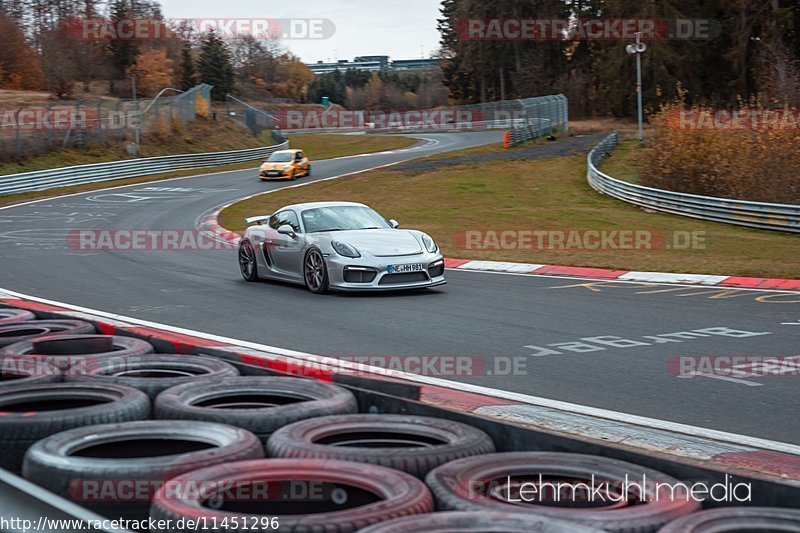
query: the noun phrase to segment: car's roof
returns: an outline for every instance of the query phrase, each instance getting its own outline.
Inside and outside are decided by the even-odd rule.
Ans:
[[[294,154],[298,152],[302,152],[302,150],[300,149],[287,149],[285,150],[281,150],[273,152],[273,154],[280,154],[285,153]]]
[[[286,206],[276,211],[276,213],[287,209],[292,209],[296,211],[304,211],[302,210],[330,207],[367,207],[365,204],[353,202],[344,202],[341,201],[337,202],[311,202],[295,204]]]

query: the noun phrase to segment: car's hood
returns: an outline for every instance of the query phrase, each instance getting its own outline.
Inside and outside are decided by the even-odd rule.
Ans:
[[[411,231],[394,229],[380,229],[376,230],[357,230],[325,233],[333,240],[338,240],[354,246],[358,251],[374,256],[389,256],[418,254],[423,252],[422,247]]]
[[[292,164],[287,162],[288,163],[265,163],[261,165],[261,169],[264,170],[281,170],[288,166]]]

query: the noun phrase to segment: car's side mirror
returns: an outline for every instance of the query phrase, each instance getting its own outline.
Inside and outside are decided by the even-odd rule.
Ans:
[[[399,224],[396,220],[392,219],[391,218],[388,222],[393,229],[395,229],[399,228]]]
[[[277,230],[278,233],[282,235],[286,235],[292,237],[292,238],[296,237],[296,234],[294,230],[290,225],[286,224],[280,226]]]

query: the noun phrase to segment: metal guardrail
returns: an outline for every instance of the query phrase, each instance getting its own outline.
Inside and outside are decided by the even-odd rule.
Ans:
[[[135,159],[75,166],[25,173],[0,176],[0,195],[43,190],[47,189],[157,174],[185,169],[209,167],[248,162],[262,159],[276,150],[288,148],[289,141],[285,140],[278,145],[233,151],[177,155]]]
[[[647,187],[614,178],[598,170],[597,166],[617,145],[619,141],[618,134],[612,133],[590,151],[587,160],[587,179],[591,187],[599,192],[630,203],[652,210],[707,220],[755,228],[800,234],[800,205],[765,203],[689,194]]]

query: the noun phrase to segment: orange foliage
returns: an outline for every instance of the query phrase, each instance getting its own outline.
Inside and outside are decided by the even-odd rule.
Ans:
[[[731,122],[732,112],[694,108],[686,109],[683,101],[679,100],[662,107],[651,120],[654,127],[654,137],[646,149],[644,170],[641,183],[648,186],[695,194],[776,203],[800,204],[800,124],[796,123],[799,110],[788,108],[766,110],[753,102],[741,102],[738,111],[743,119],[737,123]],[[786,120],[770,121],[769,117],[782,117]]]
[[[142,96],[147,97],[155,96],[160,90],[169,86],[173,78],[173,61],[167,58],[165,50],[150,50],[138,54],[136,64],[127,70],[129,76],[136,75],[136,81],[137,93]]]
[[[0,89],[21,90],[41,90],[43,83],[43,76],[41,63],[37,54],[28,44],[23,34],[13,22],[7,18],[0,15],[0,61]]]

